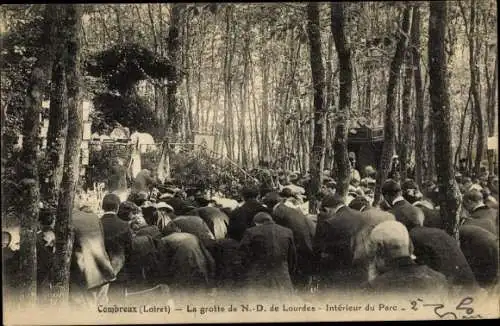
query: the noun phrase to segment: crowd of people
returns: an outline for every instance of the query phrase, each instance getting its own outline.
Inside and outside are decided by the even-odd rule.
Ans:
[[[382,295],[392,295],[446,293],[452,294],[493,293],[498,291],[498,176],[474,178],[458,173],[456,177],[462,194],[463,206],[459,223],[458,241],[445,231],[448,221],[440,214],[438,186],[430,180],[419,187],[413,179],[401,180],[393,172],[382,186],[382,202],[373,202],[376,170],[367,166],[361,173],[353,169],[347,198],[336,193],[336,182],[329,171],[325,172],[318,214],[309,214],[307,178],[291,171],[282,173],[277,184],[265,183],[244,185],[239,195],[231,198],[224,194],[189,193],[175,185],[175,181],[158,185],[148,171],[142,171],[130,189],[111,191],[104,195],[99,211],[77,196],[72,219],[75,232],[70,275],[70,299],[74,303],[102,304],[163,296],[178,301],[193,297],[222,298],[230,293],[249,298],[297,298],[337,292]],[[53,215],[41,209],[38,257],[38,285],[40,296],[49,291],[49,282],[54,251]],[[18,245],[13,234],[3,231],[3,260],[7,285],[16,275]]]

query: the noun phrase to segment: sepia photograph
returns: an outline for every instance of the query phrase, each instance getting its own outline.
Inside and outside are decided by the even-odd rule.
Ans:
[[[3,325],[73,325],[447,320],[500,319],[498,139],[498,80],[497,3],[493,0],[438,1],[111,3],[13,3],[0,5],[1,195]]]

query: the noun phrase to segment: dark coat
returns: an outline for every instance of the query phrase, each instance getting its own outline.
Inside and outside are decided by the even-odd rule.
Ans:
[[[116,214],[108,213],[102,216],[100,220],[103,228],[105,247],[106,245],[106,250],[111,260],[111,263],[116,274],[122,269],[127,259],[130,252],[132,237],[132,231],[128,222],[121,220]]]
[[[315,262],[315,270],[319,273],[325,287],[344,287],[349,288],[353,286],[359,286],[359,280],[354,276],[353,263],[354,252],[352,244],[355,236],[362,226],[364,218],[361,212],[352,209],[346,206],[339,209],[334,215],[322,220],[318,221],[316,232],[313,242],[313,246]]]
[[[215,238],[208,226],[199,216],[178,216],[172,220],[171,224],[172,224],[169,228],[174,226],[178,228],[181,232],[188,233],[192,234],[196,236],[206,245],[210,243],[215,240]]]
[[[243,257],[243,265],[246,272],[246,284],[253,290],[257,291],[261,290],[291,295],[293,288],[290,275],[294,273],[296,264],[296,254],[292,231],[275,223],[270,221],[258,226],[252,227],[247,229],[244,234],[239,247]]]
[[[419,265],[412,261],[410,257],[401,257],[390,262],[387,271],[379,275],[373,280],[365,284],[365,289],[370,293],[374,293],[378,295],[385,294],[407,295],[438,294],[447,293],[448,287],[446,277],[442,274],[424,265]]]
[[[240,242],[246,229],[247,229],[253,226],[253,219],[256,214],[260,212],[267,212],[268,208],[261,203],[256,200],[248,200],[241,206],[232,211],[229,222],[228,229],[228,236],[233,239]]]
[[[462,286],[466,288],[473,288],[477,286],[474,275],[469,265],[456,240],[441,229],[424,227],[415,227],[410,232],[410,236],[413,244],[415,257],[417,257],[416,262],[421,265],[426,265],[446,276],[451,285],[455,285]]]
[[[396,220],[400,222],[407,227],[408,230],[418,225],[417,215],[420,208],[414,206],[405,200],[402,200],[397,202],[393,205],[389,211],[391,213],[396,217]]]
[[[444,225],[445,225],[440,214],[440,213],[439,209],[432,209],[424,205],[416,204],[415,206],[422,210],[424,214],[425,219],[424,220],[424,226],[426,227],[433,228],[444,229]]]
[[[463,253],[467,260],[473,272],[478,283],[482,287],[488,287],[494,285],[498,280],[499,269],[498,271],[499,260],[498,256],[499,252],[498,241],[498,237],[492,233],[476,225],[464,225],[460,227],[459,232],[460,245]]]
[[[168,198],[160,200],[171,206],[174,210],[175,214],[180,215],[185,215],[187,214],[195,208],[197,208],[195,204],[186,200],[176,197],[171,197],[173,198]]]
[[[477,208],[469,214],[469,218],[466,218],[463,225],[473,225],[481,227],[486,230],[494,234],[498,235],[498,211],[487,206],[482,206]]]
[[[207,289],[213,286],[213,282],[215,271],[215,261],[209,252],[196,236],[188,233],[179,233],[175,232],[157,241],[160,277],[160,281],[180,290],[187,290],[199,288]]]
[[[147,284],[155,285],[155,281],[158,276],[159,264],[157,257],[157,250],[154,238],[147,234],[139,235],[136,234],[133,238],[132,241],[130,256],[124,267],[128,275],[128,287],[131,283],[136,285]]]
[[[299,272],[310,273],[311,265],[311,260],[313,252],[312,243],[313,234],[312,233],[306,217],[301,211],[288,206],[281,202],[274,210],[272,213],[274,220],[277,224],[283,226],[292,230],[297,254],[297,266]]]
[[[203,219],[203,221],[207,224],[211,231],[214,235],[215,239],[224,239],[227,234],[227,226],[229,223],[229,217],[222,211],[218,208],[214,207],[201,207],[197,208],[190,213],[190,215],[196,215]]]
[[[147,226],[143,226],[139,228],[139,229],[135,231],[135,235],[138,236],[149,236],[154,239],[156,238],[160,238],[163,236],[162,235],[157,225],[148,225]]]
[[[105,246],[105,241],[103,228],[97,215],[80,211],[73,211],[72,217],[75,235],[74,239],[70,278],[71,283],[81,288],[90,289],[101,286],[115,280],[116,273],[112,265]]]
[[[242,263],[242,254],[239,249],[240,245],[236,240],[230,239],[217,239],[213,246],[208,248],[214,258],[216,265],[216,277],[217,287],[220,289],[226,289],[230,291],[243,286],[243,281],[244,271]]]

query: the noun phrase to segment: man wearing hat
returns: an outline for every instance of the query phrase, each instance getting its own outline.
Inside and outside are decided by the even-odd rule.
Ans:
[[[231,212],[230,217],[228,228],[228,236],[236,241],[240,241],[243,235],[247,228],[253,226],[253,218],[258,212],[267,212],[267,207],[258,201],[257,198],[259,194],[259,190],[257,186],[251,185],[243,187],[242,194],[244,201],[242,205]]]
[[[247,229],[244,234],[240,243],[240,250],[242,255],[244,271],[246,269],[246,283],[251,293],[253,292],[261,297],[267,295],[280,297],[287,300],[293,293],[293,288],[290,274],[294,274],[297,260],[293,232],[289,229],[275,223],[271,215],[265,212],[261,212],[256,214],[252,222],[256,225]]]
[[[363,217],[362,213],[347,207],[340,196],[336,194],[325,197],[321,203],[321,211],[318,217],[318,222],[315,235],[313,241],[313,246],[315,265],[315,269],[322,283],[327,288],[333,287],[346,289],[353,289],[359,285],[359,280],[354,275],[356,274],[353,265],[353,250],[351,245],[357,232],[361,226],[363,221]]]
[[[382,186],[382,194],[384,197],[385,206],[389,207],[388,211],[396,216],[396,220],[400,222],[404,225],[410,230],[414,227],[419,225],[418,219],[420,215],[418,210],[420,210],[419,208],[412,205],[404,198],[402,194],[402,190],[398,182],[392,179],[387,179]]]
[[[292,276],[296,285],[304,287],[308,282],[309,276],[311,273],[311,257],[313,253],[312,246],[313,230],[306,215],[299,210],[288,205],[286,203],[280,195],[276,193],[268,193],[263,200],[267,207],[268,206],[273,218],[276,223],[291,230],[292,230],[298,258],[297,273]]]
[[[443,229],[445,228],[439,209],[436,209],[432,201],[429,197],[436,199],[438,190],[437,186],[431,183],[424,183],[424,193],[420,192],[419,188],[413,179],[408,179],[403,183],[402,188],[403,197],[410,203],[414,206],[419,208],[423,212],[424,216],[424,227]]]
[[[483,199],[483,195],[479,190],[471,189],[465,193],[463,200],[463,204],[465,208],[469,213],[469,217],[464,219],[463,225],[475,225],[481,227],[490,232],[498,236],[498,211],[488,207],[484,203]]]

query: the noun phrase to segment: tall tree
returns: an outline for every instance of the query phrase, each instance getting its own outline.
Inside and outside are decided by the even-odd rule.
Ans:
[[[338,118],[334,141],[334,159],[336,168],[337,186],[337,192],[343,197],[347,195],[348,188],[350,180],[350,165],[347,146],[349,117],[351,105],[352,79],[351,48],[346,33],[346,22],[344,8],[346,3],[331,3],[331,32],[333,36],[339,60],[339,82],[340,86],[339,95],[339,104],[337,114]]]
[[[70,264],[73,245],[72,212],[74,195],[80,172],[80,153],[83,125],[83,109],[81,99],[80,62],[80,37],[82,10],[81,5],[72,4],[65,6],[66,12],[65,27],[67,35],[66,46],[67,56],[65,61],[67,86],[67,103],[69,124],[65,151],[64,168],[60,191],[56,218],[55,231],[56,240],[55,245],[55,257],[52,274],[53,296],[54,302],[59,304],[68,302],[69,290]]]
[[[21,197],[23,198],[23,206],[20,210],[20,230],[19,273],[20,302],[28,306],[36,303],[37,289],[37,262],[36,243],[40,196],[39,189],[38,159],[40,140],[40,118],[42,106],[43,90],[47,80],[53,51],[52,37],[54,33],[54,17],[53,6],[45,4],[43,12],[43,26],[40,35],[41,47],[39,55],[30,75],[24,106],[23,139],[23,143],[18,174],[22,178],[20,182]]]
[[[400,140],[401,140],[400,153],[401,175],[401,180],[405,180],[407,177],[408,166],[411,156],[411,150],[412,146],[411,141],[411,108],[410,104],[411,104],[413,70],[412,68],[410,51],[406,51],[405,60],[404,59],[405,64],[403,84],[402,101],[401,112],[402,110],[402,118]]]
[[[325,150],[326,126],[326,110],[324,101],[325,85],[325,73],[323,65],[321,46],[321,40],[319,14],[319,3],[307,3],[307,31],[309,39],[310,51],[310,61],[312,77],[312,81],[314,92],[314,133],[312,150],[310,155],[311,159],[310,167],[311,171],[311,191],[313,198],[311,202],[310,209],[311,213],[316,212],[317,208],[317,201],[315,197],[319,194],[322,183],[322,174],[324,162]]]
[[[478,33],[477,0],[471,0],[470,5],[470,15],[468,19],[467,17],[464,4],[459,0],[459,4],[462,15],[467,31],[466,33],[469,45],[469,64],[471,81],[472,105],[473,111],[475,115],[475,119],[477,130],[477,142],[476,153],[474,163],[474,171],[476,175],[479,175],[481,162],[486,152],[486,130],[480,95],[480,76],[479,57],[481,45]]]
[[[167,42],[168,55],[170,60],[169,68],[167,74],[167,78],[168,82],[167,87],[167,125],[165,129],[171,129],[174,134],[179,132],[179,121],[177,121],[178,113],[178,106],[177,91],[180,80],[179,74],[180,68],[180,54],[181,56],[180,48],[181,44],[180,40],[179,31],[181,24],[181,17],[184,4],[174,3],[171,8],[170,23],[168,31]]]
[[[445,230],[451,235],[456,236],[457,232],[459,219],[460,197],[454,174],[452,146],[451,145],[451,122],[450,105],[447,81],[447,68],[445,48],[445,40],[447,21],[447,1],[430,2],[429,35],[428,47],[429,73],[430,80],[429,89],[432,111],[432,117],[434,125],[439,127],[439,132],[435,133],[435,141],[436,153],[435,158],[440,197],[440,213],[445,224]]]
[[[59,188],[63,174],[64,156],[66,141],[68,121],[68,115],[66,103],[66,80],[65,63],[66,55],[65,42],[66,25],[61,22],[65,19],[64,12],[64,5],[54,5],[54,13],[58,26],[55,37],[55,53],[52,68],[51,88],[49,114],[49,125],[47,135],[47,145],[44,164],[41,176],[41,193],[42,199],[54,212],[57,206]]]
[[[410,31],[411,19],[411,14],[412,8],[408,5],[404,8],[401,26],[398,33],[398,40],[395,53],[390,66],[389,79],[387,88],[386,109],[384,119],[384,141],[379,171],[377,177],[377,183],[375,191],[375,203],[378,203],[380,199],[382,185],[388,175],[391,161],[395,146],[395,127],[394,122],[396,119],[396,95],[400,77],[400,71],[405,55],[408,37]]]

